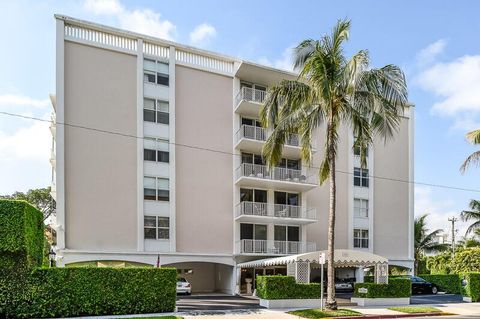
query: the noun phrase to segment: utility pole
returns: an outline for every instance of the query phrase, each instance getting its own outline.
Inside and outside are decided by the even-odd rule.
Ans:
[[[452,247],[453,257],[455,254],[455,235],[456,231],[455,228],[455,224],[458,220],[455,216],[448,218],[448,222],[449,220],[452,224]]]

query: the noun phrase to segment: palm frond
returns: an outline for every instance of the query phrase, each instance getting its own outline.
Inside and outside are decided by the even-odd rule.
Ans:
[[[460,168],[460,170],[462,174],[466,172],[470,165],[480,166],[480,151],[477,151],[468,156]]]
[[[480,144],[480,129],[475,130],[471,131],[466,134],[466,138],[470,143],[475,144],[475,145]]]

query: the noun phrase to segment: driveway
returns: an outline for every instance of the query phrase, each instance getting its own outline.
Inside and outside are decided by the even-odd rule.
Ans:
[[[200,311],[236,310],[245,310],[262,309],[259,304],[259,300],[257,299],[239,296],[234,296],[223,294],[202,294],[196,295],[194,294],[189,296],[177,295],[177,306],[179,312]]]

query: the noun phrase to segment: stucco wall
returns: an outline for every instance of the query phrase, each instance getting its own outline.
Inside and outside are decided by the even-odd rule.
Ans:
[[[408,259],[409,210],[409,183],[403,182],[399,182],[408,180],[409,172],[409,148],[408,139],[409,135],[408,126],[408,119],[403,119],[401,123],[399,133],[395,135],[394,139],[389,141],[385,144],[383,140],[377,140],[374,146],[374,163],[375,169],[374,174],[380,178],[374,178],[374,245],[375,253],[380,255],[387,256],[391,259]]]
[[[65,187],[66,249],[72,249],[122,251],[136,249],[137,237],[136,146],[137,139],[66,126],[65,131]],[[69,42],[65,42],[65,121],[72,124],[135,135],[136,131],[136,57],[120,53]]]
[[[233,194],[232,143],[233,139],[232,116],[232,91],[233,82],[231,78],[207,72],[196,70],[177,65],[175,74],[176,88],[176,235],[178,252],[212,253],[231,253],[233,240]],[[186,145],[216,150],[217,152],[181,146]]]

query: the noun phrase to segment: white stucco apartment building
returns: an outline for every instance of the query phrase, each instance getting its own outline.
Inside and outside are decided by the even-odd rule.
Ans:
[[[258,124],[258,114],[268,87],[284,79],[295,79],[295,74],[250,62],[131,32],[57,15],[56,20],[56,91],[52,98],[56,124],[52,125],[54,144],[52,155],[53,177],[53,193],[57,202],[57,222],[58,265],[80,265],[84,263],[119,266],[137,263],[155,265],[159,258],[161,266],[173,266],[192,283],[193,291],[219,291],[234,293],[244,290],[245,278],[254,276],[259,270],[237,269],[236,265],[251,260],[326,249],[328,209],[328,185],[318,186],[317,168],[304,166],[300,158],[299,137],[293,136],[284,149],[284,160],[271,171],[263,163],[261,151],[269,132]],[[368,251],[388,258],[391,265],[413,267],[413,108],[409,108],[401,120],[400,131],[393,142],[377,141],[368,154],[368,170],[362,170],[352,148],[354,136],[348,128],[342,127],[338,161],[336,248]],[[314,165],[319,165],[323,150],[323,140],[320,134],[315,141]],[[266,273],[284,273],[282,267],[265,270]],[[351,277],[355,272],[343,270],[337,276]]]

